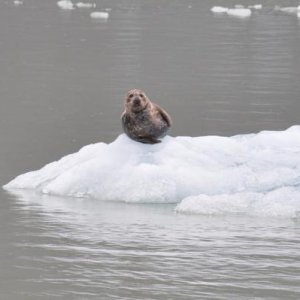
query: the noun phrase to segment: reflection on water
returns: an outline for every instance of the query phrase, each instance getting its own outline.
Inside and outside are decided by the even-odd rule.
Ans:
[[[123,108],[123,94],[133,86],[144,89],[152,100],[158,102],[170,112],[174,120],[173,135],[196,136],[210,134],[232,135],[238,133],[282,129],[299,123],[300,28],[298,18],[273,12],[274,4],[286,5],[285,1],[268,0],[264,5],[264,9],[247,20],[217,17],[210,13],[210,8],[217,4],[210,1],[136,0],[112,1],[95,1],[99,10],[111,7],[110,18],[104,23],[93,22],[89,10],[60,11],[54,1],[25,0],[23,5],[15,7],[6,1],[0,1],[0,138],[0,183],[4,184],[17,175],[44,165],[93,142],[114,140],[121,131],[119,118]],[[91,200],[56,198],[25,193],[10,195],[1,192],[0,211],[0,288],[3,299],[134,299],[300,299],[299,223],[289,219],[272,219],[233,217],[180,216],[175,214],[173,205],[131,205],[119,203],[101,203]],[[299,2],[293,0],[288,4],[297,6]],[[231,1],[228,6],[238,3]]]
[[[7,253],[2,272],[7,271],[15,278],[12,288],[12,281],[7,280],[8,285],[1,289],[7,299],[37,299],[41,297],[65,296],[86,299],[99,299],[99,295],[105,299],[224,299],[257,297],[275,299],[298,299],[300,294],[299,282],[300,258],[299,224],[286,219],[261,219],[238,217],[225,218],[181,216],[173,213],[174,205],[137,205],[118,203],[99,202],[86,199],[58,198],[38,195],[27,192],[18,192],[1,202],[1,206],[8,205],[15,215],[7,218],[7,226],[12,226],[17,236],[7,241],[6,247],[11,249]]]

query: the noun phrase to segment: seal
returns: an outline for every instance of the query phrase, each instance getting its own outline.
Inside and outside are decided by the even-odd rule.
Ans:
[[[156,104],[151,102],[144,92],[138,89],[131,89],[127,94],[125,100],[125,111],[123,112],[121,117],[123,129],[127,136],[132,139],[138,142],[148,144],[153,144],[162,142],[158,138],[162,138],[166,135],[172,124],[171,118],[167,112],[162,108]]]

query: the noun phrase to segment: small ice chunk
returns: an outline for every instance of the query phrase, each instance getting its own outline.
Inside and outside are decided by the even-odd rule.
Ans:
[[[94,3],[87,3],[79,2],[75,4],[77,5],[76,6],[79,8],[95,8],[96,6],[96,4]]]
[[[228,8],[219,6],[215,6],[211,8],[211,12],[216,13],[226,13],[228,10]]]
[[[299,202],[300,193],[299,189],[292,187],[283,187],[265,193],[253,192],[243,192],[231,194],[209,195],[205,195],[191,196],[184,199],[177,205],[175,211],[178,213],[190,214],[213,215],[236,214],[253,215],[251,216],[287,217],[294,218],[298,216],[300,209],[300,200]]]
[[[61,9],[68,10],[73,10],[74,8],[74,4],[69,0],[60,0],[62,1],[58,1],[57,4]]]
[[[94,11],[96,12],[92,12],[90,15],[91,18],[96,19],[107,19],[109,18],[109,14],[110,13],[106,12]]]
[[[250,9],[246,8],[235,8],[231,9],[228,9],[227,13],[229,16],[233,16],[243,18],[251,16],[252,13]]]
[[[275,11],[278,11],[290,14],[297,14],[300,10],[300,5],[297,7],[281,7],[276,5],[274,8]]]
[[[249,9],[253,9],[258,10],[262,9],[262,4],[254,4],[256,5],[252,5],[248,6]]]
[[[300,18],[300,11],[297,12],[297,17]]]
[[[237,4],[233,7],[238,8],[244,8],[244,6],[240,4]]]
[[[16,0],[14,1],[13,2],[15,6],[19,6],[23,4],[23,1]]]

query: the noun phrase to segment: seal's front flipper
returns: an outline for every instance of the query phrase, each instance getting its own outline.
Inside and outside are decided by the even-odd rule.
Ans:
[[[153,137],[148,136],[146,137],[140,137],[142,136],[138,137],[137,141],[141,143],[148,144],[152,144],[161,143],[161,141]]]

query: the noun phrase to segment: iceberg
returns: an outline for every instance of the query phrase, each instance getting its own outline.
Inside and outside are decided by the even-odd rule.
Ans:
[[[176,208],[176,212],[183,213],[221,214],[230,212],[235,213],[248,213],[270,215],[294,215],[300,212],[300,126],[294,126],[284,131],[265,131],[255,134],[247,134],[228,137],[214,136],[192,137],[165,137],[160,144],[150,145],[142,144],[129,139],[124,133],[111,143],[98,143],[85,146],[76,153],[68,155],[37,170],[20,175],[4,186],[5,190],[25,189],[47,194],[62,196],[90,198],[109,201],[119,201],[139,203],[179,203]]]

